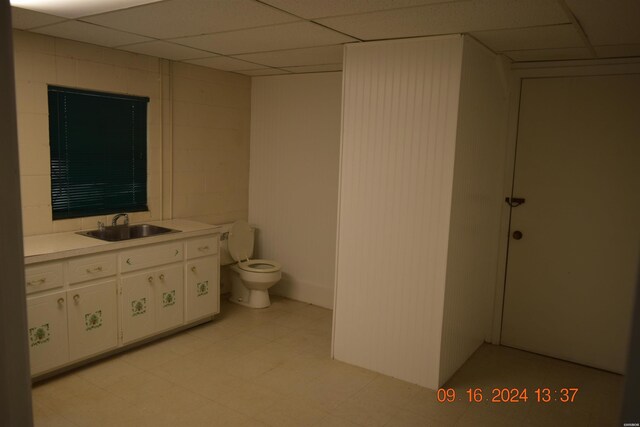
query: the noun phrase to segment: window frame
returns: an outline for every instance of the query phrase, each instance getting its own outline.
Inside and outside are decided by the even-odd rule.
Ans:
[[[149,98],[145,97],[52,85],[47,85],[49,112],[49,135],[51,175],[51,213],[54,221],[67,219],[106,215],[122,212],[141,212],[149,210],[148,205],[148,108]]]

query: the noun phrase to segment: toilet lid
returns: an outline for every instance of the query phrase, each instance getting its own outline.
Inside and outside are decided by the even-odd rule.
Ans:
[[[246,221],[242,220],[238,220],[231,225],[228,236],[228,252],[235,261],[240,261],[249,259],[253,251],[253,236],[252,229]]]
[[[281,265],[277,262],[272,260],[262,259],[253,259],[255,260],[244,261],[238,263],[238,267],[243,270],[251,272],[264,273],[269,273],[278,271],[281,269]]]

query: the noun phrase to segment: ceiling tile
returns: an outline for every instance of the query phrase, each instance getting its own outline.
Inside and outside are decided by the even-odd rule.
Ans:
[[[583,59],[592,58],[590,51],[586,48],[562,48],[560,49],[536,49],[530,50],[510,51],[502,52],[516,62],[541,61]]]
[[[343,49],[343,45],[336,45],[334,46],[327,46],[299,49],[285,50],[269,52],[238,55],[234,57],[261,64],[273,67],[287,67],[311,65],[342,63]]]
[[[189,46],[223,54],[238,54],[279,50],[338,44],[357,40],[313,23],[305,21],[291,23],[235,31],[171,40],[177,43]]]
[[[218,56],[216,57],[190,60],[184,61],[193,64],[216,69],[229,71],[233,71],[255,69],[261,65],[233,58],[222,56]]]
[[[79,21],[68,21],[61,23],[36,29],[32,31],[57,37],[85,42],[103,46],[111,47],[128,44],[138,43],[151,40],[151,39],[133,34],[123,32]]]
[[[475,0],[449,3],[444,3],[401,9],[339,17],[318,19],[317,22],[363,40],[369,40],[469,32],[477,31],[569,23],[569,19],[555,0]]]
[[[581,24],[591,43],[595,45],[640,44],[640,0],[592,0],[588,1],[582,0],[566,0],[567,4]]]
[[[293,73],[321,72],[341,71],[343,67],[341,63],[336,64],[327,64],[319,65],[303,66],[291,67],[287,67],[284,69]]]
[[[578,32],[573,24],[558,25],[501,30],[474,32],[470,34],[495,52],[499,52],[515,50],[555,48],[576,47],[584,47],[584,43],[581,38]]]
[[[238,73],[250,76],[262,76],[275,75],[290,74],[289,72],[281,69],[273,68],[261,68],[263,69],[247,70],[237,71]]]
[[[11,7],[12,15],[12,27],[18,29],[28,29],[60,22],[66,19],[59,17],[16,7]]]
[[[460,0],[325,0],[321,1],[315,0],[262,0],[263,2],[290,12],[306,19],[311,19],[323,17],[362,13],[376,11],[423,5],[434,3],[441,3],[449,1],[462,1]]]
[[[120,46],[119,49],[137,53],[169,59],[178,61],[188,59],[202,58],[216,56],[215,54],[175,44],[162,41],[152,41],[143,43]]]
[[[128,8],[144,4],[156,2],[162,0],[63,0],[53,1],[15,0],[11,0],[12,4],[40,12],[68,18],[74,18],[122,9]]]
[[[630,45],[621,45],[599,46],[594,47],[597,53],[598,57],[603,58],[630,57],[640,57],[640,44],[634,44]]]
[[[143,35],[162,39],[183,37],[246,28],[296,21],[296,17],[263,4],[250,0],[171,0],[126,10],[108,13],[87,18],[83,20],[125,31],[133,32]]]

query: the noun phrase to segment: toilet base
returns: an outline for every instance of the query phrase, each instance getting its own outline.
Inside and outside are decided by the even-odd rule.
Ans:
[[[255,295],[255,294],[250,297],[248,302],[241,299],[235,298],[233,296],[229,297],[229,301],[246,307],[255,308],[266,308],[270,306],[270,299],[267,291],[252,291],[250,292],[262,293],[262,295]]]
[[[246,287],[238,277],[233,277],[231,295],[228,300],[233,303],[252,308],[266,308],[271,305],[268,290],[251,290]]]

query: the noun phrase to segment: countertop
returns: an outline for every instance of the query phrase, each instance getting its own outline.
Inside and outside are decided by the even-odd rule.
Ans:
[[[150,221],[146,223],[182,231],[178,233],[171,233],[142,238],[126,240],[117,242],[109,242],[86,236],[80,235],[75,232],[69,232],[30,236],[24,237],[24,248],[25,264],[29,264],[54,260],[64,258],[132,247],[199,236],[219,232],[220,226],[178,219],[159,221]]]

